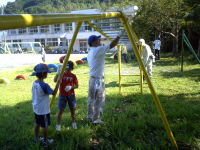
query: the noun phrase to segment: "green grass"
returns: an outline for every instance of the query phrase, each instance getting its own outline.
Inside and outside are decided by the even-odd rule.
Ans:
[[[55,128],[58,110],[57,107],[57,98],[51,113],[51,125],[49,128],[49,137],[54,139],[55,143],[49,148],[58,150],[75,149],[100,149],[109,150],[114,149],[118,150],[145,149],[152,149],[156,150],[167,149],[173,149],[173,148],[165,129],[150,92],[146,83],[144,85],[144,94],[140,95],[139,81],[139,77],[123,77],[123,82],[137,83],[133,86],[126,86],[122,87],[123,95],[119,96],[118,79],[118,62],[108,57],[106,59],[106,75],[105,79],[106,85],[106,100],[103,118],[102,119],[107,123],[103,125],[94,125],[86,121],[87,109],[87,99],[89,72],[87,64],[77,66],[73,72],[77,75],[79,82],[79,87],[76,91],[77,104],[76,117],[78,130],[71,129],[71,120],[69,110],[67,107],[62,119],[62,129],[60,133],[55,132]],[[175,137],[180,149],[200,149],[200,65],[195,62],[187,61],[184,64],[184,73],[180,72],[180,60],[165,55],[161,60],[156,62],[156,64],[153,68],[153,75],[152,82],[155,90],[160,100],[173,133]],[[29,66],[10,71],[0,71],[0,77],[5,77],[10,80],[10,84],[0,84],[0,150],[43,149],[38,145],[32,144],[34,135],[34,116],[32,108],[31,90],[32,84],[36,78],[29,76],[33,70],[33,66]],[[138,74],[138,65],[136,61],[132,61],[126,64],[122,62],[123,72],[128,73],[133,73]],[[53,88],[55,85],[52,80],[56,73],[50,73],[45,81]],[[28,80],[14,80],[18,74],[24,74]]]

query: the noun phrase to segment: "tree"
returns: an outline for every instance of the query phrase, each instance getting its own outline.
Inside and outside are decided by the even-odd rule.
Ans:
[[[147,33],[150,35],[146,36],[149,40],[153,40],[155,37],[160,36],[163,38],[171,36],[173,40],[173,49],[172,47],[173,56],[176,56],[178,51],[179,33],[183,23],[183,18],[185,10],[185,8],[182,0],[143,0],[141,1],[140,0],[136,1],[136,3],[139,8],[139,10],[137,15],[134,19],[134,26],[138,26],[137,28],[141,27],[142,29],[140,34],[143,36]]]
[[[17,12],[16,4],[13,2],[8,2],[4,10],[4,13],[7,14],[12,14],[13,12]]]
[[[191,31],[193,36],[189,38],[192,38],[192,41],[198,41],[197,43],[199,44],[193,43],[191,43],[195,46],[193,47],[197,47],[197,55],[200,57],[200,28],[200,1],[198,0],[184,0],[185,4],[187,5],[189,10],[187,14],[186,14],[184,18],[185,18],[186,24],[187,29]]]
[[[16,0],[15,2],[9,3],[8,4],[5,9],[5,12],[8,14],[31,13],[53,13],[57,12],[58,13],[67,12],[75,10],[84,9],[95,8],[99,9],[101,7],[99,6],[104,6],[107,8],[108,5],[112,5],[116,0]],[[47,8],[51,8],[52,9],[47,9]],[[123,0],[118,0],[121,1]]]

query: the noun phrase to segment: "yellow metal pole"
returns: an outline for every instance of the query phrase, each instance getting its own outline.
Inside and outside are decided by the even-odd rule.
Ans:
[[[178,148],[178,146],[171,130],[165,114],[162,108],[162,105],[160,103],[158,96],[157,96],[152,84],[148,76],[146,71],[139,54],[135,43],[134,44],[134,39],[133,39],[134,37],[132,33],[131,34],[131,29],[129,24],[128,21],[128,20],[122,12],[121,15],[122,13],[121,17],[121,21],[125,28],[128,35],[128,36],[133,48],[133,50],[139,63],[139,64],[143,71],[145,78],[147,82],[152,95],[154,99],[154,101],[157,107],[158,111],[159,112],[164,125],[167,133],[169,137],[171,142],[176,148],[177,150]]]
[[[76,22],[87,21],[104,18],[112,18],[117,17],[121,14],[118,12],[107,12],[109,13],[93,14],[69,14],[65,13],[55,14],[26,14],[8,15],[0,15],[0,30],[4,30],[22,28],[34,26],[48,25],[52,24],[67,23]]]
[[[136,42],[140,41],[139,40],[136,34],[132,28],[130,28],[130,30],[132,34],[133,38],[135,41]],[[130,26],[130,25],[129,24],[129,26]]]
[[[121,45],[119,44],[117,45],[118,51],[118,66],[119,70],[118,68],[119,72],[119,92],[121,96],[122,94],[122,92],[121,87],[122,89],[121,80]]]
[[[60,78],[62,78],[63,75],[67,64],[71,53],[73,48],[73,46],[75,42],[77,35],[82,24],[82,22],[78,22],[74,33],[72,39],[72,40],[70,44],[69,48],[67,52],[67,55],[66,55],[64,60],[62,69],[59,77],[57,82],[59,82]],[[52,96],[52,99],[50,103],[50,110],[52,110],[52,107],[56,97],[56,94]]]
[[[143,72],[141,66],[140,68],[140,89],[142,95],[143,93]],[[142,46],[143,45],[139,44],[139,50],[141,59],[142,57]]]
[[[94,24],[88,21],[85,22],[87,23],[97,31],[100,33],[110,41],[113,41],[113,39],[111,38],[105,33]]]

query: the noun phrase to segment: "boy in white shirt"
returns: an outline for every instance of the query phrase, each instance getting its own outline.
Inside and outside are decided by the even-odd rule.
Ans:
[[[36,143],[40,141],[41,141],[43,146],[48,148],[49,144],[53,143],[53,139],[47,139],[48,133],[48,127],[50,124],[50,109],[49,100],[50,102],[49,96],[50,94],[55,95],[58,89],[59,85],[59,82],[56,86],[55,90],[52,90],[48,84],[44,82],[44,79],[47,78],[47,73],[53,72],[49,70],[46,64],[41,64],[43,63],[39,64],[34,67],[34,71],[32,74],[32,76],[36,76],[37,78],[36,82],[35,80],[32,87],[32,103],[33,109],[35,116],[35,121],[34,138],[34,142]],[[42,127],[43,137],[44,138],[39,138],[39,135],[40,127]]]

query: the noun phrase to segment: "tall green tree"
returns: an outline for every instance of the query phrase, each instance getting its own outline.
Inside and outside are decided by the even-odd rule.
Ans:
[[[173,44],[172,50],[173,56],[176,56],[178,51],[179,39],[179,33],[181,28],[183,24],[183,18],[185,11],[185,9],[184,4],[182,0],[139,0],[135,3],[137,4],[139,8],[138,15],[135,17],[134,22],[134,26],[137,26],[137,28],[141,28],[139,31],[141,32],[138,34],[149,40],[153,40],[155,37],[160,36],[164,38],[167,37],[171,37]],[[146,35],[148,32],[148,36]]]
[[[198,0],[184,0],[185,3],[188,7],[188,11],[185,16],[184,19],[185,17],[186,24],[186,28],[189,30],[190,34],[189,33],[191,41],[195,41],[192,44],[195,46],[193,47],[197,47],[197,54],[200,58],[200,1]]]
[[[185,4],[189,7],[189,11],[188,12],[185,16],[185,20],[188,21],[193,21],[195,23],[200,23],[200,1],[198,0],[184,0]]]
[[[100,10],[101,6],[106,6],[111,5],[117,0],[16,0],[15,2],[9,3],[8,4],[5,9],[5,13],[10,14],[29,13],[29,14],[42,13],[63,13],[75,10],[84,9],[96,8]]]

